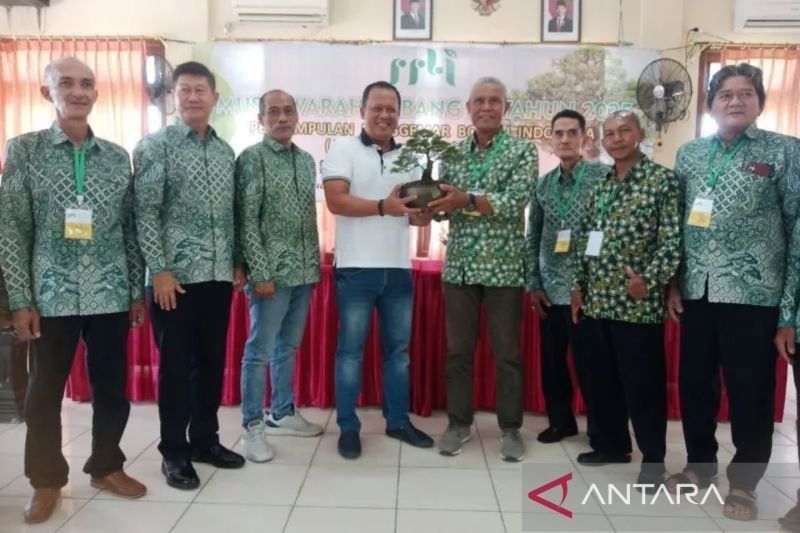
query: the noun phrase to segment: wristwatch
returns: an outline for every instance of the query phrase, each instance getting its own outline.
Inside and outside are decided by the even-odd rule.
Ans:
[[[474,194],[472,193],[468,193],[468,202],[465,207],[466,212],[467,211],[476,211],[477,209],[476,202],[476,198]]]

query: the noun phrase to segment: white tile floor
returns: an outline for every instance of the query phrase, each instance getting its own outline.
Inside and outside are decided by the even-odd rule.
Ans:
[[[471,442],[467,443],[462,454],[454,458],[441,457],[435,450],[420,450],[384,437],[381,413],[374,409],[361,410],[363,455],[359,461],[344,461],[336,452],[335,410],[327,409],[303,409],[304,416],[327,427],[324,435],[316,438],[271,438],[277,457],[269,464],[247,464],[243,470],[228,471],[197,464],[202,488],[188,492],[167,487],[159,470],[157,409],[153,404],[134,404],[122,447],[128,457],[127,471],[148,485],[148,496],[136,501],[125,501],[90,487],[81,467],[90,450],[91,405],[65,401],[63,412],[63,444],[72,474],[58,510],[49,523],[27,528],[21,521],[21,508],[31,490],[23,473],[24,426],[0,425],[0,532],[41,531],[139,533],[178,532],[382,533],[521,532],[521,466],[500,461],[498,434],[494,413],[478,412]],[[639,531],[644,521],[665,531],[778,531],[777,518],[793,505],[800,483],[794,426],[797,400],[790,382],[784,422],[775,426],[773,462],[758,490],[760,514],[757,522],[739,523],[724,519],[718,504],[695,508],[686,516],[644,517],[634,509],[605,507],[592,516],[576,516],[576,524],[587,520],[595,528],[623,531]],[[545,417],[526,414],[523,431],[528,447],[528,458],[537,461],[569,461],[589,447],[583,435],[556,444],[541,445],[534,436],[547,425]],[[221,441],[240,450],[240,412],[236,406],[220,409]],[[667,467],[672,471],[682,468],[685,451],[680,423],[669,422]],[[414,423],[437,436],[446,426],[446,414],[439,412],[428,418],[413,417]],[[721,464],[731,460],[730,426],[721,424],[718,430]],[[557,527],[557,515],[543,511],[540,525]],[[723,477],[720,491],[724,494],[727,484]]]

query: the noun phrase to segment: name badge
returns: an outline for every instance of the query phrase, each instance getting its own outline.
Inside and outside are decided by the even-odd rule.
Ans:
[[[555,246],[555,253],[565,253],[569,251],[571,238],[571,230],[567,229],[558,231]]]
[[[713,205],[713,199],[707,197],[699,196],[696,197],[691,210],[688,221],[688,225],[703,228],[710,228],[711,220]]]
[[[67,239],[92,240],[92,209],[87,209],[67,208],[65,211],[65,216],[64,237]]]
[[[588,241],[585,252],[585,255],[591,257],[598,257],[600,254],[604,238],[604,232],[595,230],[596,231],[590,231]]]

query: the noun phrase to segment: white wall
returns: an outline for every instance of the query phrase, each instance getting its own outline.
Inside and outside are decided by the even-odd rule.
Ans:
[[[258,25],[233,23],[232,0],[53,0],[44,17],[44,35],[145,35],[192,42],[202,42],[217,39],[301,39],[351,41],[371,40],[390,41],[392,37],[392,0],[331,0],[331,25],[319,30],[295,29],[270,29]],[[639,47],[664,49],[683,46],[687,30],[696,27],[736,42],[800,42],[800,34],[760,34],[732,32],[733,0],[622,0],[623,41]],[[539,41],[539,0],[501,0],[499,9],[489,17],[477,15],[467,0],[434,0],[433,37],[436,41],[533,43]],[[582,36],[584,42],[617,43],[619,34],[619,0],[584,0]],[[687,120],[672,125],[663,138],[663,146],[656,152],[656,160],[671,166],[677,147],[694,136],[696,102],[692,102]],[[0,12],[0,35],[33,35],[39,33],[34,8],[13,8],[10,23]],[[167,40],[168,58],[175,63],[191,58],[191,45],[177,43]],[[666,51],[664,56],[683,61],[683,50]],[[696,85],[698,66],[696,58],[688,67]]]

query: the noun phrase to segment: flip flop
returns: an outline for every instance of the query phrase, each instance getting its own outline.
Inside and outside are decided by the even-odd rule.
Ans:
[[[782,527],[790,531],[800,531],[800,507],[796,506],[789,510],[785,516],[778,519],[779,522]]]
[[[717,476],[705,477],[695,474],[698,480],[697,484],[684,472],[677,473],[670,476],[665,480],[665,484],[668,490],[671,494],[675,494],[678,490],[673,490],[673,487],[677,487],[677,485],[691,485],[697,487],[698,489],[704,489],[717,484]]]
[[[749,497],[733,494],[728,494],[724,499],[723,515],[727,518],[740,521],[751,521],[756,519],[758,514],[757,502],[754,495],[752,493]],[[741,516],[733,513],[727,510],[728,507],[734,507],[736,506],[744,508],[750,513],[747,515]]]

